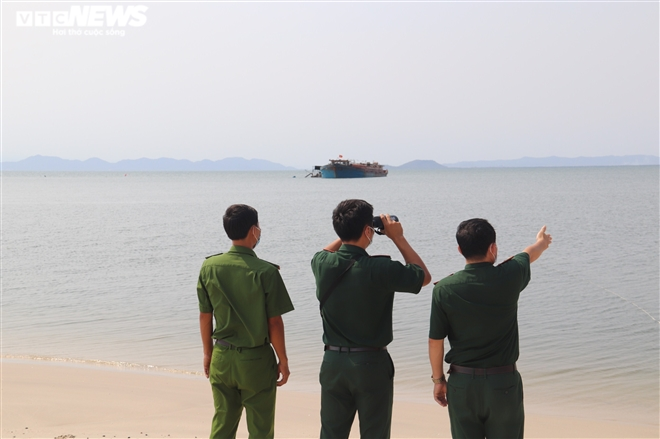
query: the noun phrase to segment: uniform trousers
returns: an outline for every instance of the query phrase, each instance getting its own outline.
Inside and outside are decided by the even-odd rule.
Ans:
[[[235,438],[237,429],[244,406],[245,407],[249,437],[253,439],[273,438],[276,392],[277,366],[274,353],[270,344],[255,348],[239,348],[214,345],[209,376],[214,400],[215,412],[212,422],[210,438]]]
[[[321,439],[339,439],[348,438],[357,411],[359,419],[361,439],[386,439],[390,437],[392,411],[394,366],[388,351],[354,352],[338,352],[329,350],[325,352],[320,372],[320,382],[322,387],[321,400]]]
[[[447,386],[447,397],[452,437],[456,439],[503,438],[523,438],[524,422],[523,391],[522,378],[517,370],[509,373],[489,375],[476,375],[457,373],[450,374]]]

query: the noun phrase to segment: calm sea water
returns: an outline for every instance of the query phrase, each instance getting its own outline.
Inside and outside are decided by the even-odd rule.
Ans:
[[[659,167],[619,167],[613,168],[455,169],[427,172],[392,171],[387,178],[355,180],[303,179],[304,172],[239,173],[3,173],[2,184],[2,355],[126,363],[200,373],[202,360],[195,284],[204,256],[224,251],[231,245],[222,230],[221,216],[229,203],[247,203],[258,209],[263,236],[256,254],[279,265],[297,310],[284,316],[291,371],[290,389],[315,391],[322,352],[321,327],[310,264],[312,255],[335,238],[331,225],[331,210],[344,198],[362,198],[372,202],[376,211],[397,214],[409,241],[425,261],[436,281],[464,266],[453,236],[458,222],[471,217],[486,217],[497,227],[500,258],[517,253],[533,241],[539,228],[545,223],[555,242],[532,268],[532,281],[521,296],[519,313],[521,344],[519,366],[524,380],[527,411],[658,424],[659,370]],[[390,348],[396,368],[396,398],[430,402],[431,383],[427,354],[428,320],[432,287],[428,286],[418,295],[398,294],[394,304],[394,341]],[[377,237],[369,252],[402,258],[386,237]]]

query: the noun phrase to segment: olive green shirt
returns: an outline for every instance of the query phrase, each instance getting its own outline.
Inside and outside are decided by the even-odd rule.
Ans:
[[[279,316],[293,310],[294,308],[277,266],[258,258],[253,250],[239,246],[232,246],[229,252],[209,257],[204,261],[200,273],[197,288],[200,313],[214,313],[216,323],[212,338],[224,340],[238,347],[257,347],[269,342],[267,318]]]
[[[312,270],[316,280],[316,293],[318,300],[347,267],[351,259],[357,261],[343,277],[325,304],[322,313],[324,331],[323,342],[328,345],[347,347],[385,347],[393,340],[392,323],[394,292],[410,292],[416,294],[420,291],[424,280],[424,272],[419,266],[412,264],[404,265],[399,262],[391,260],[389,256],[369,256],[365,250],[356,246],[343,244],[337,252],[322,251],[315,254],[311,262]]]
[[[434,339],[448,338],[451,348],[445,357],[447,363],[468,367],[485,368],[509,365],[515,363],[519,356],[519,337],[517,315],[517,306],[520,293],[528,284],[531,276],[529,255],[523,252],[497,266],[487,262],[466,265],[464,269],[439,281],[433,289],[429,338]]]

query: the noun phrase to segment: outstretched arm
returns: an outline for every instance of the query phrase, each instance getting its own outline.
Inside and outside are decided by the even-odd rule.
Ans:
[[[212,358],[213,346],[212,333],[213,335],[213,313],[200,313],[199,321],[200,323],[200,330],[203,346],[204,357],[203,358],[203,367],[206,378],[209,378],[210,363]]]
[[[530,258],[530,263],[532,263],[538,259],[544,251],[548,248],[552,241],[552,236],[546,233],[546,226],[544,225],[538,233],[536,239],[535,243],[525,248],[524,252],[528,254]]]
[[[270,341],[278,357],[278,377],[277,386],[283,386],[288,380],[290,373],[288,365],[288,360],[286,352],[283,320],[281,316],[268,318],[268,328]]]
[[[444,376],[443,369],[444,345],[444,339],[437,340],[435,339],[429,339],[429,354],[432,370],[432,379],[441,381],[438,383],[434,383],[434,388],[433,392],[434,400],[443,407],[447,407],[447,400],[446,396],[447,390],[447,383]]]
[[[389,214],[382,214],[380,215],[384,225],[384,234],[393,241],[401,253],[406,263],[418,265],[424,272],[424,280],[422,284],[424,286],[428,285],[432,279],[431,275],[421,258],[415,251],[407,241],[403,234],[403,229],[401,224],[392,220]]]

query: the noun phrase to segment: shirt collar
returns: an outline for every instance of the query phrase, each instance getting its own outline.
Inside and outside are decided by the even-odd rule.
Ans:
[[[495,265],[489,262],[481,262],[479,263],[466,264],[465,267],[466,270],[471,269],[476,269],[488,267],[490,266],[491,267]]]
[[[359,255],[369,256],[365,249],[362,248],[358,246],[347,244],[342,244],[338,251],[344,253],[354,254]]]
[[[230,249],[228,253],[236,253],[247,254],[256,257],[256,253],[253,250],[246,247],[233,245]]]

